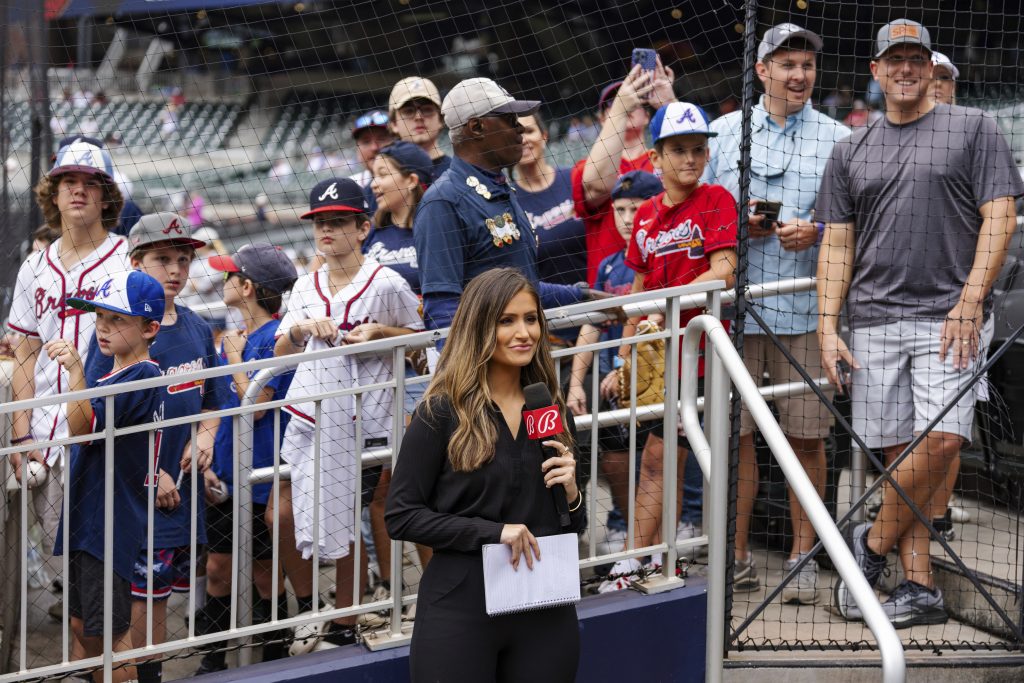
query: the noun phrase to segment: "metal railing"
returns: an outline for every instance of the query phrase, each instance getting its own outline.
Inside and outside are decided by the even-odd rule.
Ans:
[[[902,682],[906,676],[905,654],[900,639],[834,522],[769,408],[719,320],[710,315],[701,315],[689,322],[683,338],[682,421],[692,449],[701,464],[711,488],[709,566],[725,566],[726,511],[728,452],[728,387],[726,373],[743,400],[781,468],[792,491],[796,495],[841,578],[846,584],[866,623],[876,639],[882,660],[883,680],[887,683]],[[721,655],[725,646],[725,576],[720,572],[709,574],[707,641],[708,680],[721,680]],[[696,368],[701,334],[707,335],[706,348],[711,350],[706,382],[706,439],[697,412],[697,376],[688,368]],[[719,655],[717,670],[714,674],[710,668],[715,654]]]
[[[371,636],[367,643],[374,649],[405,643],[401,622],[401,608],[415,601],[415,595],[402,595],[402,543],[392,541],[392,599],[359,604],[358,582],[352,588],[355,599],[352,607],[320,609],[315,599],[313,612],[279,620],[274,600],[270,622],[251,626],[250,602],[251,582],[244,572],[251,564],[251,514],[251,486],[257,483],[288,478],[287,466],[281,463],[279,439],[275,439],[274,467],[252,470],[252,423],[255,412],[274,411],[276,435],[280,436],[280,409],[296,401],[287,399],[256,404],[251,400],[272,376],[305,363],[363,354],[389,355],[400,370],[407,350],[431,346],[447,334],[442,330],[205,370],[62,395],[1,405],[0,416],[57,402],[101,398],[112,415],[114,393],[224,376],[241,371],[258,372],[241,407],[118,429],[108,425],[102,437],[106,439],[106,601],[104,632],[106,646],[102,656],[71,662],[66,608],[59,662],[38,666],[28,664],[26,578],[21,576],[22,597],[17,672],[0,677],[0,681],[15,681],[102,666],[107,677],[115,666],[141,656],[152,656],[227,640],[244,639],[280,629],[389,609],[391,629]],[[127,651],[113,653],[109,605],[112,580],[113,509],[111,503],[114,437],[182,425],[195,429],[199,420],[228,417],[235,421],[234,466],[235,472],[233,581],[230,628],[221,632],[197,636],[194,620],[190,618],[187,637],[153,644],[151,620],[147,623],[147,645]],[[652,593],[684,585],[674,574],[679,550],[710,543],[711,567],[723,567],[726,537],[718,517],[707,535],[676,544],[676,459],[666,457],[663,474],[662,543],[637,548],[633,534],[637,440],[637,422],[664,416],[666,453],[674,453],[678,442],[676,402],[608,411],[576,418],[578,428],[623,424],[630,428],[628,537],[624,551],[601,555],[596,552],[598,505],[588,505],[589,546],[579,564],[583,569],[624,559],[661,555],[662,575],[644,580],[641,587]],[[665,330],[655,335],[600,342],[555,352],[557,358],[629,344],[636,362],[636,344],[654,337],[666,341],[666,396],[678,396],[679,377],[694,379],[695,357],[683,357],[684,372],[680,373],[679,347],[683,333],[678,324],[681,310],[703,307],[719,317],[721,302],[732,297],[719,283],[706,283],[581,304],[545,311],[552,328],[576,327],[585,322],[598,324],[615,316],[612,309],[621,308],[628,316],[667,311]],[[705,508],[712,512],[724,508],[726,477],[714,471],[727,461],[708,455],[727,447],[728,435],[722,436],[722,425],[728,423],[728,409],[709,411],[708,430],[714,451],[695,449],[711,493],[705,497]],[[372,385],[328,389],[302,399],[320,407],[325,400],[383,390],[394,392],[395,411],[403,404],[407,380],[399,370],[391,380]],[[363,467],[395,462],[404,430],[404,420],[394,419],[391,449],[363,449],[356,439],[357,480],[361,481]],[[725,570],[710,573],[709,625],[722,624]],[[709,629],[708,680],[717,680],[724,651],[721,638]],[[718,386],[725,376],[711,365],[714,382],[708,405],[720,406],[729,391]],[[807,391],[800,383],[753,390],[767,396]],[[21,483],[21,553],[25,548],[28,489]],[[36,447],[65,446],[94,439],[84,435],[36,443]],[[768,295],[809,283],[790,282],[763,286],[756,292]],[[597,458],[592,456],[588,499],[597,500]],[[276,524],[272,535],[274,564],[279,560],[280,540]],[[356,567],[363,551],[359,532],[353,535]],[[592,406],[597,406],[598,372],[590,388]],[[195,605],[194,580],[187,602],[190,615]],[[313,538],[313,561],[317,567],[319,538]],[[319,595],[319,571],[313,571],[314,595]],[[18,451],[17,447],[0,448],[0,457]],[[193,506],[197,504],[196,476],[192,478]],[[355,495],[356,520],[361,511],[361,496]],[[597,434],[594,430],[590,445],[596,457]],[[62,567],[67,576],[67,539]],[[418,377],[408,381],[424,384],[430,377]],[[272,595],[280,588],[274,571]],[[239,650],[244,665],[248,648]],[[64,514],[68,511],[66,480]],[[197,549],[193,533],[192,558]],[[148,529],[152,539],[152,511]],[[193,532],[197,515],[192,509]],[[636,397],[635,380],[630,393]]]

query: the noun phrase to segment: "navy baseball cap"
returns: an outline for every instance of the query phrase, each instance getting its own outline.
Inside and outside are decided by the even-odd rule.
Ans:
[[[618,179],[611,193],[611,200],[628,198],[641,199],[648,199],[663,191],[662,181],[655,174],[639,170],[635,170],[624,174]]]
[[[97,288],[91,299],[80,297],[69,297],[66,301],[67,305],[79,310],[90,312],[101,309],[129,316],[139,317],[160,322],[164,318],[165,300],[164,288],[156,279],[142,271],[128,270],[117,273]]]
[[[357,138],[361,132],[370,128],[380,128],[388,131],[389,118],[387,113],[381,110],[372,110],[356,118],[352,128],[352,132],[353,138]]]
[[[713,138],[718,134],[710,130],[710,119],[705,111],[697,105],[685,102],[673,102],[660,107],[652,118],[649,126],[652,140],[652,144],[666,138],[688,134],[698,134]]]
[[[368,209],[362,188],[353,180],[346,178],[332,178],[320,182],[313,188],[310,194],[310,210],[300,216],[301,219],[308,219],[319,213],[331,211],[359,213],[367,213]]]
[[[283,292],[291,288],[297,278],[296,267],[280,247],[265,243],[253,243],[242,246],[234,256],[222,255],[213,255],[208,260],[209,265],[215,270],[232,273],[240,273],[260,286],[278,293]]]
[[[433,163],[429,155],[418,145],[405,141],[395,141],[379,150],[377,155],[383,155],[395,161],[401,170],[405,173],[415,173],[424,188],[428,187],[432,181]]]

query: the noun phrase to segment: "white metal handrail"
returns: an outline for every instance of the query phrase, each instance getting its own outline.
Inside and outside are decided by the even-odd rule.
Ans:
[[[875,637],[881,655],[883,680],[887,683],[900,683],[906,679],[905,653],[899,638],[843,538],[750,375],[720,321],[710,315],[700,315],[688,323],[683,336],[682,421],[693,452],[702,454],[701,462],[709,462],[712,504],[709,555],[709,565],[721,567],[725,565],[725,526],[727,512],[722,494],[726,489],[725,477],[728,465],[728,407],[725,383],[727,374],[745,403],[834,565],[864,617],[865,622]],[[724,618],[725,572],[719,571],[709,574],[708,601],[707,680],[721,681],[725,630]],[[708,393],[706,428],[711,441],[705,438],[697,411],[697,381],[696,370],[701,334],[706,335],[706,348],[715,350],[709,360],[711,380],[705,382]]]

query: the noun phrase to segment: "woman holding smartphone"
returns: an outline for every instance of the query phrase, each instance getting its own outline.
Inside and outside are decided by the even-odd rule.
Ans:
[[[573,681],[580,651],[576,609],[572,605],[492,617],[485,610],[482,545],[503,542],[511,547],[513,568],[526,572],[542,559],[536,537],[584,529],[586,516],[583,495],[576,485],[573,422],[567,420],[564,433],[541,443],[527,439],[522,417],[525,402],[523,386],[543,382],[560,407],[564,422],[567,412],[557,383],[538,292],[516,268],[496,268],[475,277],[464,291],[436,371],[404,439],[391,484],[386,515],[388,533],[392,538],[429,545],[435,553],[420,582],[417,621],[411,646],[410,661],[412,681]],[[570,512],[570,528],[561,529],[550,487],[563,485]],[[545,459],[542,444],[559,454]]]

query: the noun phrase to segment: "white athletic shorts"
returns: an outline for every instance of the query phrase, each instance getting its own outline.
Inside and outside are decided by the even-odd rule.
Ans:
[[[911,320],[854,329],[851,334],[850,350],[862,368],[853,372],[851,393],[852,407],[852,427],[869,448],[881,448],[908,443],[926,428],[955,397],[984,362],[993,334],[993,322],[990,316],[983,326],[978,357],[966,370],[953,370],[951,353],[942,363],[939,359],[941,321]],[[960,435],[968,442],[972,441],[975,401],[987,395],[987,378],[981,378],[936,425],[933,431]]]

